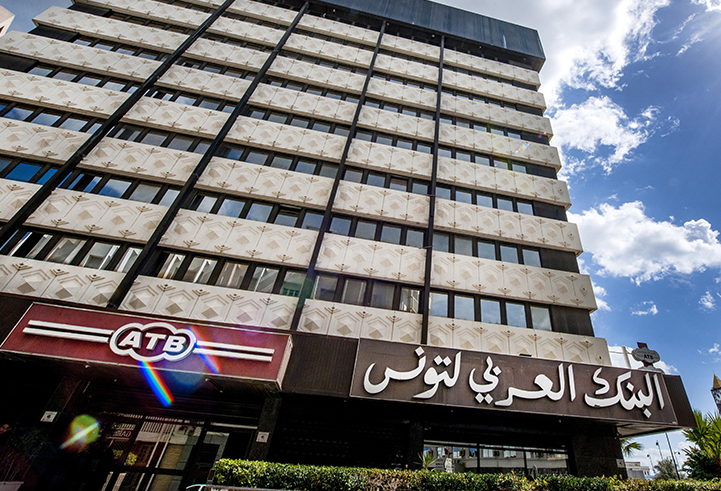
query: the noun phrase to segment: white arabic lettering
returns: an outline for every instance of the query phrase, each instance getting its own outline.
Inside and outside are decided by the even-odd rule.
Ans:
[[[370,374],[376,363],[371,364],[365,372],[364,381],[364,389],[370,394],[376,394],[382,392],[388,385],[391,379],[393,380],[402,381],[412,380],[420,374],[425,366],[426,360],[425,354],[422,348],[418,347],[415,352],[419,358],[418,366],[413,370],[406,372],[400,372],[387,367],[384,372],[384,380],[378,384],[374,384],[370,382]]]
[[[455,356],[455,360],[454,373],[452,378],[446,371],[438,373],[434,367],[429,368],[426,372],[423,379],[425,384],[433,387],[419,394],[413,396],[414,398],[423,399],[428,399],[434,396],[441,381],[449,388],[453,388],[458,379],[460,374],[461,352],[458,352]],[[440,356],[436,356],[434,360],[436,365],[444,364],[445,366],[449,366],[451,362],[450,357],[441,358]]]
[[[534,382],[541,390],[535,391],[525,390],[512,387],[508,388],[508,398],[504,400],[495,402],[496,406],[510,406],[513,402],[514,397],[530,400],[540,399],[546,397],[553,401],[558,401],[563,397],[565,390],[565,376],[563,368],[563,364],[559,364],[558,368],[559,382],[559,390],[553,392],[553,382],[549,377],[544,374],[540,374],[535,377]]]
[[[616,378],[616,396],[605,398],[598,398],[585,394],[584,401],[589,407],[604,408],[618,404],[627,411],[633,410],[635,408],[641,409],[644,415],[648,418],[652,415],[648,408],[653,402],[653,389],[650,376],[647,372],[644,377],[646,384],[646,394],[640,389],[634,394],[635,387],[629,382],[625,382],[632,377],[632,372],[628,371],[620,375]],[[595,372],[593,376],[593,382],[603,386],[595,391],[594,396],[603,395],[609,392],[610,384],[600,376],[603,367],[599,367]],[[661,397],[660,386],[655,378],[657,394]],[[631,396],[627,399],[624,393],[624,388],[630,392]],[[661,409],[664,404],[660,401]]]
[[[486,360],[487,366],[482,378],[489,383],[485,384],[477,384],[474,379],[475,368],[470,372],[469,379],[470,388],[476,393],[475,399],[480,403],[484,401],[489,405],[493,400],[492,396],[488,393],[494,390],[497,386],[499,382],[498,376],[501,372],[500,367],[494,367],[493,362],[489,355]]]

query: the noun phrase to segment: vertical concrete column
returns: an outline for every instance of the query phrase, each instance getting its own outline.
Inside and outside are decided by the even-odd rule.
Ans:
[[[627,475],[625,467],[618,464],[623,464],[623,456],[620,441],[615,427],[610,425],[587,423],[575,423],[572,431],[571,444],[569,455],[570,470],[575,475],[581,477],[618,476],[625,479]]]
[[[281,398],[276,396],[269,396],[266,399],[262,408],[257,430],[252,443],[248,458],[250,460],[266,460],[270,449],[271,442],[281,406]]]

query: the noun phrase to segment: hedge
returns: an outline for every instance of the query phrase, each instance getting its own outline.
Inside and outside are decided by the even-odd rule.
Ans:
[[[721,479],[706,481],[684,480],[645,480],[635,479],[621,480],[615,477],[587,478],[554,475],[538,477],[534,480],[512,474],[482,474],[464,473],[460,474],[429,471],[387,470],[346,467],[314,466],[282,464],[264,462],[222,459],[215,464],[215,484],[241,487],[304,491],[721,491]]]

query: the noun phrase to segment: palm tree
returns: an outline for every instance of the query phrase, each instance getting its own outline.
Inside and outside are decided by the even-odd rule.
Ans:
[[[622,451],[625,458],[631,456],[634,451],[640,451],[644,448],[642,444],[630,438],[622,438],[620,439]]]
[[[696,424],[696,428],[683,430],[684,437],[695,446],[684,451],[688,456],[685,466],[689,471],[690,477],[697,479],[709,479],[715,477],[721,477],[721,416],[710,413],[704,416],[700,411],[694,410],[693,414]]]

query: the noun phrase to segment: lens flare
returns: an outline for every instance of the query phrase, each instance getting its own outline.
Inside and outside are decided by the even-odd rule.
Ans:
[[[218,359],[214,356],[202,353],[198,353],[201,358],[208,369],[214,374],[218,374],[220,370],[220,365]],[[201,343],[207,341],[203,338],[202,338],[199,332],[191,327],[191,331],[195,334],[198,343]]]
[[[83,450],[98,438],[100,430],[100,425],[98,421],[89,415],[79,415],[71,423],[68,431],[69,435],[66,441],[60,445],[60,450],[67,450],[75,452],[79,452]]]
[[[139,363],[139,367],[146,381],[158,400],[164,407],[168,407],[173,404],[174,400],[173,397],[165,383],[158,372],[150,362],[140,361]]]

